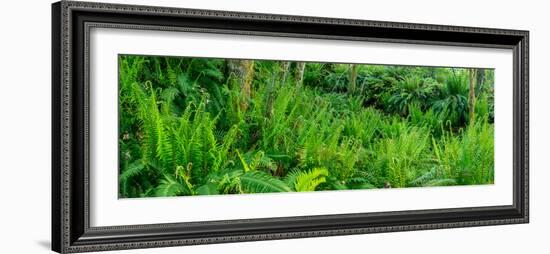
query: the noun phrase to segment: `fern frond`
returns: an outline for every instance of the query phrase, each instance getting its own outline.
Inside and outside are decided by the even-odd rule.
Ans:
[[[458,182],[454,179],[433,179],[435,180],[428,181],[428,182],[423,185],[425,186],[447,186],[456,185],[457,183]]]
[[[162,119],[158,119],[156,123],[157,143],[156,150],[157,156],[163,165],[164,170],[170,170],[172,166],[173,156],[172,142],[169,134],[165,128]]]
[[[175,98],[179,95],[179,91],[177,88],[173,87],[169,87],[162,90],[160,97],[164,102],[169,104],[172,103]]]
[[[195,191],[195,195],[214,195],[219,194],[217,185],[213,183],[209,183],[198,187]]]
[[[375,180],[368,176],[358,176],[346,180],[344,183],[347,188],[352,189],[372,189],[377,187],[372,183],[376,181]]]
[[[282,192],[290,192],[291,190],[284,182],[262,171],[250,171],[240,176],[240,181],[242,188],[245,193],[259,193]]]
[[[411,182],[410,184],[414,186],[421,186],[432,180],[437,177],[438,169],[439,168],[434,167],[433,168],[427,171],[417,178],[412,181]]]
[[[295,170],[287,175],[285,181],[293,190],[298,192],[315,191],[315,190],[319,184],[326,182],[326,178],[329,174],[329,171],[325,168],[321,168],[317,167],[319,168],[314,168],[308,171],[301,171]]]
[[[215,171],[222,169],[229,161],[230,150],[237,140],[238,126],[234,125],[225,135],[221,144],[217,146],[214,152],[214,161],[212,166],[212,170]]]
[[[241,185],[240,177],[244,172],[241,170],[229,170],[231,171],[227,171],[219,181],[218,184],[220,192],[224,194],[237,193],[243,193]]]
[[[192,191],[186,185],[179,182],[175,179],[169,175],[165,175],[165,179],[161,180],[159,185],[155,188],[155,195],[159,197],[178,196],[187,195],[191,195]]]
[[[244,171],[244,172],[248,172],[251,171],[251,167],[249,165],[245,160],[237,148],[236,152],[239,159],[243,167]]]
[[[129,180],[129,179],[142,173],[144,168],[145,168],[141,160],[137,160],[129,165],[123,170],[119,176],[119,181],[121,182],[125,182]]]

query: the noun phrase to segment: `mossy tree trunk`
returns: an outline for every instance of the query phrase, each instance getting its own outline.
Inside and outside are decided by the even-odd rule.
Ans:
[[[350,82],[350,86],[349,90],[352,94],[355,93],[357,85],[358,67],[359,66],[355,64],[351,64],[350,67],[350,76],[349,78]]]
[[[254,60],[227,60],[227,65],[230,77],[233,81],[240,86],[241,99],[240,103],[240,107],[241,111],[245,112],[249,106],[248,104],[250,100],[252,83],[254,76]]]
[[[280,86],[284,85],[286,81],[290,67],[290,61],[280,61],[278,66],[279,68],[275,68],[272,73],[271,79],[267,82],[266,87],[267,98],[266,99],[266,114],[265,114],[267,118],[271,118],[273,114],[273,106],[275,94],[276,89]]]
[[[477,70],[475,69],[470,69],[468,70],[469,76],[469,100],[468,98],[469,106],[469,121],[471,125],[474,122],[475,118],[475,107],[476,99],[475,92],[477,77],[476,79]]]
[[[280,74],[279,72],[280,83],[282,84],[286,83],[286,80],[288,76],[288,73],[290,69],[290,61],[281,61],[280,64]]]
[[[305,62],[298,62],[296,63],[296,67],[295,80],[296,86],[301,86],[303,83],[303,79],[305,67]]]
[[[476,69],[476,83],[479,89],[483,87],[485,83],[485,74],[486,70],[484,69]]]

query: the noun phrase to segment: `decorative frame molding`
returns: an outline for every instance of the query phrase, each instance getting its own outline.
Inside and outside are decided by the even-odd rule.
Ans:
[[[529,222],[529,64],[528,31],[388,22],[265,14],[113,4],[62,1],[52,4],[52,250],[62,253],[68,253],[246,241],[251,241],[417,230],[510,224]],[[104,27],[133,29],[183,31],[347,40],[353,40],[513,49],[514,59],[514,201],[512,206],[479,207],[333,215],[307,216],[258,219],[103,227],[89,227],[88,158],[88,86],[89,29],[93,27]]]

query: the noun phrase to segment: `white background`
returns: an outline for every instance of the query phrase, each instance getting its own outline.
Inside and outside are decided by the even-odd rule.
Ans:
[[[514,252],[547,253],[548,227],[550,223],[550,204],[548,200],[550,172],[550,157],[548,151],[550,120],[547,113],[550,106],[548,79],[550,36],[548,29],[548,8],[543,1],[494,1],[464,0],[447,3],[440,1],[416,0],[353,1],[349,0],[330,1],[302,0],[253,1],[239,0],[199,0],[175,1],[125,1],[131,3],[163,4],[212,9],[351,18],[505,28],[527,29],[531,31],[531,123],[531,224],[363,235],[227,244],[128,251],[124,253],[296,253],[332,253],[346,251],[385,253],[407,252],[412,253],[509,253]],[[1,9],[0,100],[0,191],[2,206],[0,213],[0,234],[2,238],[0,253],[48,253],[50,234],[50,31],[50,1],[22,1],[5,2]]]
[[[90,226],[101,226],[237,219],[388,211],[504,205],[512,205],[513,177],[512,159],[513,143],[512,112],[513,88],[513,55],[510,49],[483,49],[468,47],[456,47],[344,41],[212,34],[94,28],[90,37],[90,175]],[[122,54],[133,54],[268,59],[297,59],[307,61],[348,62],[440,66],[481,67],[495,68],[495,184],[488,185],[421,188],[400,188],[377,190],[334,191],[302,193],[283,193],[163,198],[148,198],[118,199],[118,114],[118,55]]]

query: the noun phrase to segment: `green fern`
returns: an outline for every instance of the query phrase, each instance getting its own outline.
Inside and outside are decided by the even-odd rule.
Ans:
[[[138,161],[135,161],[123,170],[119,176],[119,181],[121,182],[125,182],[131,179],[131,178],[143,173],[143,170],[145,167],[141,161],[137,160]]]
[[[197,188],[194,193],[196,195],[214,195],[219,194],[218,187],[216,184],[212,183],[208,183]]]
[[[249,93],[243,93],[240,86],[231,85],[232,71],[223,59],[121,55],[119,59],[119,184],[119,193],[123,197],[202,195],[292,191],[313,191],[369,188],[481,184],[494,183],[494,156],[493,93],[494,73],[486,70],[476,93],[476,119],[472,123],[466,122],[468,82],[465,69],[455,68],[361,65],[358,69],[355,89],[350,89],[350,64],[307,63],[302,78],[297,63],[274,61],[255,61]]]
[[[436,186],[447,186],[456,185],[457,183],[458,182],[454,179],[436,179],[429,181],[422,186],[427,186],[431,187]]]
[[[177,196],[186,195],[191,195],[192,191],[186,185],[181,183],[172,177],[167,175],[165,175],[165,179],[161,180],[159,185],[155,188],[155,195],[159,197]]]
[[[239,177],[243,192],[246,193],[259,193],[282,192],[288,192],[292,190],[282,181],[264,172],[260,171],[251,171],[246,173],[245,173]]]
[[[285,177],[285,181],[287,185],[291,187],[294,191],[300,192],[315,191],[317,187],[321,184],[326,182],[326,177],[329,176],[329,171],[325,168],[314,168],[308,171],[303,171],[295,170],[291,172]]]

